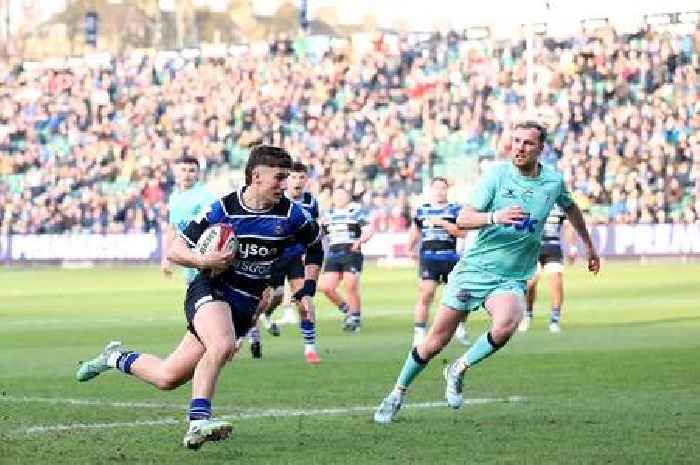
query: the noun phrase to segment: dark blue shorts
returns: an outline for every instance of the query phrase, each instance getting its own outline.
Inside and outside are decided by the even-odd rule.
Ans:
[[[421,259],[419,266],[419,279],[435,281],[438,283],[447,283],[448,276],[456,264],[458,260],[431,260]]]
[[[363,255],[359,252],[351,252],[347,253],[341,253],[327,254],[325,258],[323,272],[342,272],[359,273],[362,271],[363,263]]]
[[[285,278],[290,279],[303,279],[305,276],[305,267],[301,256],[297,256],[274,268],[272,272],[272,276],[270,282],[270,287],[279,287],[284,285]]]
[[[245,336],[253,324],[253,320],[259,299],[248,294],[244,294],[215,278],[210,278],[204,273],[199,273],[195,279],[189,284],[186,294],[184,307],[188,330],[199,339],[194,323],[194,316],[203,304],[214,301],[224,301],[231,307],[232,319],[236,337],[241,338]]]

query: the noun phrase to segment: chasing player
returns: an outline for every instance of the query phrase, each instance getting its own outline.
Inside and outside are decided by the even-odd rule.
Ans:
[[[324,215],[322,222],[324,230],[328,238],[328,248],[324,262],[324,268],[319,283],[319,287],[331,302],[335,304],[342,313],[346,314],[343,327],[344,331],[355,332],[360,331],[361,323],[360,277],[363,264],[363,256],[361,250],[361,245],[369,240],[373,234],[362,210],[351,205],[351,197],[349,192],[340,186],[334,189],[332,200],[333,208]],[[342,281],[345,285],[346,299],[342,298],[336,289]]]
[[[593,246],[580,209],[573,201],[560,174],[538,162],[546,135],[545,129],[536,122],[523,122],[515,126],[512,139],[511,163],[500,164],[490,169],[482,178],[471,201],[460,213],[457,224],[466,229],[480,229],[476,242],[463,256],[452,272],[441,303],[441,307],[425,340],[410,352],[393,389],[384,399],[375,412],[374,419],[376,423],[390,423],[400,409],[407,389],[428,363],[448,343],[464,315],[484,305],[491,318],[491,328],[479,337],[466,353],[444,369],[446,384],[445,396],[449,407],[457,409],[463,405],[463,381],[465,372],[504,346],[516,330],[525,308],[526,281],[533,274],[539,253],[544,224],[554,204],[558,204],[566,213],[568,219],[586,246],[589,272],[598,273],[600,266],[599,258]]]
[[[273,269],[270,285],[272,289],[270,304],[261,316],[264,325],[273,336],[280,336],[280,329],[272,319],[273,312],[282,302],[284,295],[284,288],[285,276],[289,284],[293,295],[302,288],[304,280],[304,265],[302,260],[303,250],[288,251],[283,258],[278,261]],[[295,162],[291,167],[286,196],[306,210],[312,219],[317,220],[319,215],[319,211],[317,202],[313,195],[305,190],[308,179],[307,168],[303,163]],[[312,364],[320,363],[316,348],[315,315],[302,314],[304,308],[296,306],[299,312],[299,323],[303,338],[305,359]]]
[[[439,283],[447,283],[447,278],[459,259],[457,251],[457,239],[464,236],[465,232],[455,224],[461,208],[458,204],[448,203],[448,181],[442,177],[434,177],[430,185],[430,202],[422,205],[417,209],[413,224],[409,233],[408,251],[412,258],[419,258],[419,275],[420,279],[418,300],[414,312],[414,331],[413,346],[421,343],[425,337],[429,310]],[[464,322],[460,322],[456,335],[457,339],[464,344],[468,344]],[[416,257],[415,247],[420,241],[419,257]]]
[[[226,439],[232,430],[231,423],[212,418],[211,402],[220,370],[236,354],[238,337],[243,336],[254,323],[259,307],[267,304],[259,302],[269,281],[272,264],[289,245],[300,244],[306,247],[304,286],[294,296],[309,313],[313,313],[313,297],[323,254],[318,224],[301,208],[283,195],[292,161],[286,150],[270,146],[256,146],[251,153],[245,169],[245,186],[213,203],[198,220],[190,222],[185,231],[174,240],[168,252],[168,259],[177,264],[202,270],[188,286],[185,302],[187,330],[178,347],[165,359],[124,349],[120,342],[110,342],[99,356],[81,365],[76,376],[79,381],[87,381],[113,367],[164,390],[173,389],[192,380],[192,398],[189,410],[189,427],[182,442],[188,448],[197,450],[204,442]],[[191,249],[209,225],[224,223],[234,226],[239,243],[238,252],[215,252],[202,256]]]

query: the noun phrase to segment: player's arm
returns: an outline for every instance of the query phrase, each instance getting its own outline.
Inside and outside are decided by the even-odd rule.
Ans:
[[[578,251],[577,246],[576,238],[574,229],[571,225],[570,221],[568,219],[563,222],[562,238],[563,246],[565,250],[565,253],[571,263],[575,262]]]
[[[210,225],[222,222],[225,216],[220,202],[216,201],[211,205],[206,213],[198,219],[190,222],[186,229],[176,236],[168,249],[167,257],[170,261],[179,265],[203,270],[208,269],[219,271],[225,269],[235,257],[235,252],[231,251],[214,251],[206,255],[202,255],[193,250],[199,239],[204,232]]]
[[[409,230],[408,243],[407,248],[408,246],[408,253],[411,258],[417,258],[417,247],[420,239],[421,233],[420,235],[420,230],[415,221],[414,222]]]
[[[162,240],[162,249],[163,251],[161,259],[161,270],[166,277],[170,277],[172,274],[171,262],[168,260],[167,253],[176,235],[175,230],[172,224],[165,224],[164,226]]]
[[[374,233],[374,229],[364,216],[361,217],[359,222],[360,230],[360,234],[358,240],[354,241],[352,245],[351,250],[356,252],[361,250],[361,245],[369,241],[373,237]]]
[[[295,301],[300,301],[305,297],[313,298],[315,295],[317,282],[324,256],[321,240],[321,229],[318,223],[308,216],[306,220],[296,232],[293,238],[294,242],[298,243],[305,247],[304,261],[305,269],[305,274],[304,283],[301,289],[295,293],[293,297]]]
[[[586,250],[588,261],[588,269],[595,274],[600,270],[600,260],[591,239],[582,213],[580,209],[575,203],[571,203],[565,210],[568,220],[582,241]]]
[[[449,221],[444,219],[436,220],[435,224],[445,229],[447,233],[454,237],[459,238],[466,236],[466,230],[460,227],[457,223],[453,223]]]
[[[463,231],[467,230],[478,229],[496,224],[503,225],[508,225],[517,223],[524,218],[524,212],[520,206],[511,206],[495,211],[480,211],[471,206],[466,205],[461,211],[457,219],[456,226]]]

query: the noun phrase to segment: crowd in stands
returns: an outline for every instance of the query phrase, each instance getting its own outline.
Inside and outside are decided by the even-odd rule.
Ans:
[[[266,54],[244,53],[224,58],[172,60],[156,67],[152,59],[115,59],[107,69],[76,68],[31,71],[14,62],[0,60],[0,233],[127,232],[157,231],[167,216],[167,197],[173,186],[171,163],[184,154],[196,157],[211,178],[243,167],[251,143],[258,141],[285,146],[295,158],[311,166],[311,188],[327,206],[331,188],[342,185],[374,213],[373,221],[377,230],[404,231],[409,225],[410,210],[432,172],[457,160],[478,160],[477,167],[506,158],[512,125],[526,113],[524,42],[468,41],[452,32],[413,43],[401,39],[395,47],[379,39],[368,52],[359,54],[347,47],[318,54],[303,48],[299,42],[271,43]],[[648,31],[622,36],[609,31],[562,40],[539,40],[535,55],[534,106],[550,132],[542,160],[557,165],[593,221],[623,223],[696,222],[700,216],[700,103],[700,33],[679,35]]]

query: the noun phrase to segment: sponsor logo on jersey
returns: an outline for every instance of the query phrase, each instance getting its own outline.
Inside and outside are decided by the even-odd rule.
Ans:
[[[244,243],[239,245],[238,254],[239,258],[258,257],[273,257],[277,255],[278,249],[274,247],[269,247],[261,245],[254,243]]]

